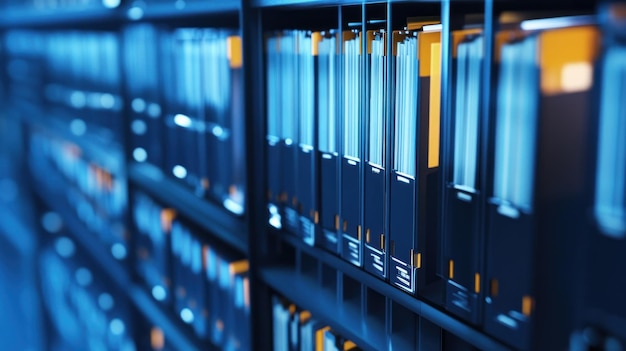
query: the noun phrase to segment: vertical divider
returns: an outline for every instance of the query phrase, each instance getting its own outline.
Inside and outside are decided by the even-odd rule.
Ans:
[[[250,310],[251,336],[250,345],[273,345],[271,315],[272,317],[271,294],[269,287],[262,282],[259,272],[267,258],[267,237],[269,233],[266,229],[265,218],[265,204],[264,189],[267,188],[265,170],[266,163],[265,146],[266,124],[264,99],[265,93],[263,86],[264,79],[263,74],[263,38],[261,10],[251,8],[250,1],[242,0],[239,15],[243,40],[244,78],[245,106],[246,163],[247,174],[246,179],[247,199],[246,204],[247,228],[246,226],[250,268],[250,297],[251,305]]]

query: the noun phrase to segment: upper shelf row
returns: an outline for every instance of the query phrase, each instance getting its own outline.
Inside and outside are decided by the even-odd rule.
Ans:
[[[44,2],[31,0],[18,2],[0,1],[0,27],[22,27],[73,26],[118,23],[151,20],[171,20],[192,17],[200,17],[213,14],[234,13],[247,6],[254,8],[283,7],[305,7],[316,6],[320,7],[336,5],[348,6],[364,4],[405,3],[413,2],[418,3],[462,3],[466,5],[470,3],[480,6],[485,2],[494,2],[494,0],[463,1],[455,0],[305,0],[224,0],[218,1],[196,0],[134,0],[130,1],[114,0],[89,0],[83,1],[79,4],[62,4],[57,0]],[[540,5],[540,0],[524,1],[525,6],[532,2],[533,8]],[[575,4],[589,3],[591,7],[596,2],[584,0],[577,0]]]

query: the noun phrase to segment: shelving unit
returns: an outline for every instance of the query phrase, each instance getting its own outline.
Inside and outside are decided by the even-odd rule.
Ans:
[[[47,130],[57,138],[79,146],[83,158],[115,175],[127,188],[125,214],[121,220],[128,231],[129,257],[118,261],[79,218],[65,199],[64,188],[69,182],[56,174],[45,175],[52,186],[44,186],[30,175],[35,202],[58,213],[70,235],[144,317],[162,330],[169,345],[178,350],[219,350],[211,341],[198,337],[173,309],[152,296],[145,280],[135,268],[139,233],[131,221],[137,192],[145,195],[164,208],[173,209],[183,221],[198,229],[202,246],[216,246],[246,258],[249,268],[247,273],[250,343],[255,351],[272,349],[272,296],[280,295],[317,318],[364,350],[548,350],[572,347],[570,337],[586,327],[589,320],[606,321],[599,329],[615,334],[615,341],[623,337],[623,316],[610,320],[603,314],[569,309],[584,300],[584,284],[560,273],[589,240],[582,229],[572,234],[572,250],[560,255],[547,255],[543,245],[556,245],[565,234],[531,243],[538,251],[531,280],[540,303],[559,301],[559,294],[568,294],[563,306],[547,308],[532,317],[530,337],[524,347],[485,329],[482,308],[473,322],[454,314],[445,303],[449,273],[442,260],[444,244],[441,234],[447,202],[445,196],[453,144],[440,142],[442,172],[436,176],[436,216],[429,218],[439,241],[426,243],[439,261],[429,261],[427,277],[411,293],[393,285],[391,255],[384,256],[387,272],[383,275],[369,274],[362,264],[352,264],[341,255],[307,243],[286,228],[277,229],[268,223],[268,185],[273,175],[268,172],[267,59],[266,37],[269,33],[287,30],[359,30],[362,34],[374,28],[389,35],[406,27],[411,17],[439,18],[441,27],[440,113],[442,126],[452,125],[455,102],[456,44],[453,32],[469,28],[482,30],[483,46],[478,103],[480,130],[478,174],[485,175],[492,171],[496,91],[499,61],[495,56],[499,31],[507,26],[498,21],[503,13],[530,11],[597,11],[596,2],[581,0],[569,5],[564,2],[439,1],[379,0],[231,0],[223,1],[191,0],[124,1],[112,8],[96,5],[82,9],[35,10],[27,7],[9,7],[0,1],[0,45],[5,34],[15,30],[106,30],[113,33],[121,48],[117,57],[121,68],[124,64],[124,30],[134,25],[151,25],[170,34],[181,27],[230,27],[242,42],[241,111],[245,125],[243,129],[244,170],[245,206],[242,214],[236,214],[205,193],[199,194],[159,166],[132,160],[131,127],[133,112],[127,77],[122,73],[120,93],[125,101],[118,141],[72,131],[69,120],[46,115],[45,108],[36,108],[25,102],[7,102],[6,114],[21,121],[29,138],[33,129]],[[389,235],[392,200],[385,194],[382,248],[394,247]],[[0,50],[0,85],[10,92],[12,84],[9,78],[4,79],[11,54]],[[164,91],[172,81],[160,76],[156,97],[161,106],[176,105]],[[488,300],[487,283],[478,277],[475,291],[480,304]],[[383,166],[387,171],[383,189],[390,193],[392,160],[386,153]],[[159,115],[162,129],[182,112],[172,109]],[[171,223],[160,217],[164,239],[171,250]],[[383,135],[386,148],[391,149],[394,135],[389,121]],[[588,229],[587,218],[574,218],[567,228],[574,230],[576,225]],[[357,212],[359,240],[366,213],[360,206]],[[386,99],[392,96],[394,77],[385,77]],[[452,128],[443,127],[437,136],[446,141],[452,139]],[[593,192],[585,188],[586,193],[571,200],[576,207]],[[489,225],[486,214],[475,225],[486,232]],[[173,275],[176,258],[168,257],[166,272]],[[597,24],[595,15],[570,19]],[[560,318],[550,313],[564,313],[564,325],[550,325]],[[201,274],[207,273],[209,264],[203,252]],[[364,175],[360,173],[357,188],[365,193]],[[477,189],[487,189],[489,180],[484,175]],[[487,234],[481,234],[477,245],[486,248]],[[481,214],[487,213],[487,199],[478,207]],[[393,118],[391,103],[384,107],[389,119]],[[571,270],[587,269],[579,262],[572,265]],[[365,134],[367,122],[362,122],[358,129]],[[385,47],[386,56],[392,56],[392,46]],[[365,154],[366,142],[360,141],[359,148]],[[160,70],[172,69],[157,61]],[[362,35],[361,46],[367,45],[366,35]],[[476,265],[485,268],[486,258]],[[360,76],[364,79],[369,75],[364,69]],[[368,112],[367,100],[360,106]],[[365,54],[360,60],[367,67]],[[479,19],[467,20],[469,14]],[[338,214],[336,228],[340,233]]]

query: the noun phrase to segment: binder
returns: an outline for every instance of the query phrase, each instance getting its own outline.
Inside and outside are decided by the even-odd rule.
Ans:
[[[451,151],[448,157],[449,170],[445,173],[445,206],[442,223],[442,234],[444,245],[444,251],[442,265],[445,269],[447,281],[446,290],[446,309],[458,316],[474,324],[479,323],[483,273],[482,266],[482,206],[484,199],[481,183],[481,161],[482,120],[480,110],[483,51],[482,29],[466,29],[452,32],[453,48],[453,109],[449,118],[448,135],[452,136],[447,142]]]
[[[200,45],[202,37],[202,30],[195,28],[183,28],[174,31],[167,54],[172,56],[170,84],[166,86],[166,93],[168,97],[168,115],[166,119],[167,132],[166,137],[167,150],[166,155],[166,173],[178,179],[192,191],[202,195],[206,192],[207,181],[203,177],[203,170],[206,166],[204,162],[206,155],[200,148],[206,141],[202,132],[204,124],[204,118],[202,102],[202,81],[196,78],[201,77],[201,56]]]
[[[223,323],[218,322],[218,311],[223,301],[220,300],[219,287],[220,259],[214,247],[215,246],[205,244],[203,247],[203,255],[205,278],[205,282],[207,287],[205,296],[206,316],[207,322],[205,334],[206,334],[211,342],[215,344],[219,341],[221,333],[223,329]],[[205,314],[203,310],[203,315]]]
[[[437,227],[438,217],[439,169],[440,99],[440,26],[423,26],[421,31],[394,31],[393,36],[395,63],[395,90],[394,155],[391,177],[390,236],[391,254],[390,283],[410,293],[415,293],[418,287],[425,288],[437,279],[438,239]]]
[[[161,70],[157,60],[159,56],[159,30],[152,25],[144,24],[139,24],[125,28],[123,45],[124,59],[124,71],[126,75],[126,89],[130,106],[130,145],[132,159],[137,162],[147,162],[161,168],[163,159],[162,152],[162,129],[163,121],[161,117],[162,108],[160,103],[161,99],[160,93],[158,88]]]
[[[289,232],[296,235],[300,233],[299,224],[298,203],[296,177],[298,173],[298,142],[299,107],[295,102],[299,99],[298,81],[293,78],[298,76],[297,31],[285,31],[267,38],[267,45],[268,55],[267,59],[268,127],[268,176],[270,188],[268,194],[270,201],[269,209],[270,215],[270,224],[277,228],[284,228]],[[278,219],[282,223],[275,223]]]
[[[229,30],[215,29],[204,29],[201,44],[202,59],[203,103],[205,118],[205,124],[201,131],[205,136],[206,140],[205,144],[199,146],[201,150],[207,150],[205,170],[205,175],[202,180],[203,186],[213,198],[217,200],[228,210],[237,215],[243,214],[245,201],[244,178],[245,169],[244,136],[242,76],[242,55],[241,38]]]
[[[363,205],[364,245],[364,266],[365,270],[383,279],[387,276],[386,251],[385,241],[386,237],[386,215],[385,211],[387,175],[386,166],[386,156],[387,104],[388,91],[387,84],[387,34],[383,31],[377,31],[369,30],[367,36],[369,91],[369,105],[367,127],[367,150],[364,175],[364,201]]]
[[[557,263],[552,257],[551,249],[568,242],[576,247],[579,218],[583,218],[585,211],[583,206],[585,162],[583,155],[587,153],[585,130],[590,117],[586,110],[590,100],[589,88],[593,79],[591,66],[596,54],[598,42],[598,31],[588,24],[549,30],[524,31],[514,30],[500,32],[496,39],[496,59],[500,61],[493,145],[494,155],[490,171],[493,176],[488,195],[486,266],[487,294],[485,301],[484,327],[486,332],[520,349],[565,347],[574,308],[578,303],[572,294],[565,296],[557,291],[570,284],[567,274],[579,259],[574,250],[565,250]],[[547,340],[533,339],[533,335],[550,327],[555,338]],[[527,28],[533,23],[524,21],[519,27]],[[512,91],[517,96],[522,95],[521,99],[513,99]]]
[[[341,239],[341,257],[356,266],[362,266],[362,224],[361,220],[362,212],[362,157],[361,153],[362,123],[362,84],[361,80],[362,64],[361,31],[343,31],[342,36],[343,64],[343,126],[341,172],[341,221],[340,225]]]
[[[339,50],[340,34],[333,31],[319,33],[322,37],[319,43],[318,48],[317,93],[319,103],[317,111],[318,131],[319,193],[319,218],[320,236],[319,245],[329,251],[338,254],[340,253],[339,231],[340,227],[340,177],[339,134],[340,127],[339,108],[340,104],[338,99],[339,85]]]
[[[170,234],[172,223],[176,216],[176,211],[167,208],[163,208],[143,193],[136,193],[134,197],[133,219],[139,235],[136,236],[136,269],[147,285],[154,299],[166,304],[171,301],[171,278],[169,273],[171,261],[170,252]]]
[[[624,190],[624,144],[625,140],[623,110],[624,83],[626,79],[626,71],[623,59],[626,48],[623,43],[624,5],[615,3],[600,8],[603,37],[601,56],[594,70],[594,89],[597,100],[593,105],[592,115],[597,114],[597,119],[592,120],[589,136],[591,144],[595,146],[590,153],[591,162],[588,173],[591,180],[588,208],[593,215],[586,225],[584,247],[590,259],[585,261],[584,279],[579,282],[584,298],[580,308],[580,318],[577,333],[582,345],[587,346],[589,342],[584,333],[592,328],[599,336],[597,344],[604,344],[607,349],[611,344],[626,343],[626,335],[621,324],[614,321],[626,317],[626,313],[620,291],[626,283],[619,269],[624,266],[624,255],[626,231],[625,219]]]
[[[318,99],[316,92],[316,64],[321,38],[321,33],[300,31],[298,35],[298,59],[299,73],[297,78],[299,82],[299,135],[297,183],[297,205],[299,216],[299,234],[304,242],[311,246],[315,245],[317,233],[317,226],[319,218],[317,195],[318,191],[317,168],[317,145],[315,134],[317,123],[315,119]]]

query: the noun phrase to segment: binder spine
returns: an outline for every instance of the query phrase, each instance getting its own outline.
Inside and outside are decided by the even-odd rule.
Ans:
[[[414,293],[416,286],[416,272],[421,266],[421,254],[416,251],[415,233],[416,217],[415,196],[416,192],[415,185],[415,180],[393,170],[391,174],[391,185],[390,194],[391,198],[390,211],[390,271],[389,275],[391,284],[410,293]]]
[[[340,228],[342,235],[341,254],[343,258],[357,266],[362,266],[362,227],[360,223],[361,215],[360,213],[362,201],[361,190],[361,162],[351,158],[344,157],[342,161],[341,177],[342,181],[341,194],[342,198],[341,205],[341,218],[342,222]]]
[[[340,254],[340,242],[339,238],[340,222],[339,214],[340,210],[339,202],[341,193],[339,189],[340,180],[339,176],[340,172],[340,158],[336,154],[324,152],[319,152],[320,176],[320,196],[321,246],[331,252]]]
[[[364,255],[364,266],[367,271],[382,278],[387,277],[386,262],[385,239],[385,196],[386,174],[385,170],[374,165],[367,164],[365,173],[364,210],[364,246],[365,250]]]

